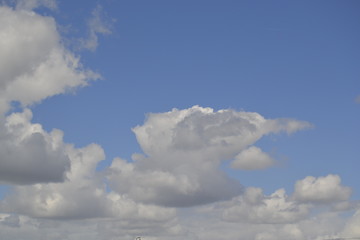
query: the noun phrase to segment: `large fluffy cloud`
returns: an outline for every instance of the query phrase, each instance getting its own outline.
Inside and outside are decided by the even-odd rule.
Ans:
[[[195,106],[191,108],[182,110],[174,109],[166,113],[149,114],[144,124],[133,129],[137,139],[145,155],[138,154],[133,156],[134,163],[129,163],[120,159],[115,159],[109,170],[108,178],[112,188],[119,192],[125,192],[138,201],[168,206],[192,206],[231,198],[239,194],[242,188],[239,183],[231,179],[219,168],[222,161],[231,159],[265,135],[282,131],[293,132],[308,127],[310,123],[289,119],[266,119],[257,113],[249,112],[239,112],[228,109],[216,111],[210,108]]]
[[[98,76],[92,72],[83,69],[77,57],[63,47],[53,18],[41,16],[31,11],[17,10],[2,6],[0,9],[0,44],[0,100],[3,112],[11,101],[19,101],[23,105],[28,105],[53,95],[62,93],[76,87],[86,85],[88,80],[97,78]]]
[[[31,184],[39,182],[59,182],[64,180],[66,170],[70,169],[70,164],[68,156],[64,151],[64,145],[62,139],[63,133],[59,130],[54,130],[49,133],[43,130],[40,124],[34,124],[30,123],[32,116],[30,109],[26,109],[21,113],[14,113],[8,116],[3,127],[0,132],[0,182],[4,182],[20,184]]]
[[[31,184],[37,182],[54,182],[63,181],[65,172],[69,167],[69,157],[63,152],[62,133],[56,130],[48,133],[43,130],[40,124],[31,124],[31,110],[26,109],[21,113],[15,113],[9,116],[5,115],[10,109],[12,102],[17,101],[24,107],[31,105],[51,96],[66,92],[77,87],[87,85],[88,81],[99,77],[98,75],[82,67],[77,57],[63,46],[54,19],[36,14],[30,8],[42,5],[52,5],[54,1],[19,1],[16,10],[6,6],[0,6],[0,144],[0,182],[4,182],[16,184]]]
[[[41,16],[31,10],[41,5],[52,7],[55,1],[18,1],[16,9],[5,6],[0,7],[0,149],[0,183],[14,184],[12,191],[0,203],[0,211],[47,219],[81,219],[105,217],[119,218],[123,221],[154,220],[160,222],[174,218],[174,209],[142,204],[137,203],[126,195],[108,191],[100,174],[96,172],[96,165],[106,157],[101,147],[95,144],[91,144],[86,147],[78,149],[71,145],[63,142],[63,134],[59,129],[47,133],[40,124],[31,123],[32,113],[28,106],[54,95],[63,93],[81,86],[87,85],[88,81],[98,78],[98,75],[82,67],[78,57],[64,47],[55,22],[53,18]],[[5,217],[3,223],[7,226],[18,226],[15,214]],[[22,108],[22,112],[8,113],[14,100],[19,102]],[[100,31],[100,19],[95,17],[91,27],[98,29],[94,34]]]
[[[252,239],[265,240],[269,239],[286,240],[293,240],[314,239],[318,240],[348,237],[358,237],[359,213],[355,213],[349,220],[344,219],[343,214],[338,212],[328,212],[321,208],[317,209],[316,205],[300,203],[287,196],[284,190],[280,189],[269,195],[265,195],[260,188],[247,188],[244,194],[227,201],[215,203],[204,206],[180,210],[177,220],[172,214],[166,213],[166,209],[152,211],[144,205],[138,207],[138,213],[145,207],[147,214],[141,217],[134,211],[125,211],[131,207],[122,202],[124,214],[117,217],[89,219],[85,220],[59,221],[41,218],[30,218],[22,215],[6,214],[0,214],[0,232],[3,239],[22,239],[35,240],[43,238],[51,240],[59,239],[69,239],[80,240],[85,238],[90,240],[94,239],[119,239],[132,240],[137,236],[142,236],[146,239],[161,240],[170,239],[174,240],[187,239],[191,240],[242,239]],[[81,150],[93,155],[100,155],[92,159],[101,158],[101,149],[95,145],[91,145]],[[86,170],[80,175],[89,176],[90,171]],[[67,195],[72,201],[76,198]],[[83,190],[77,187],[80,194]],[[75,180],[72,185],[78,185]],[[85,169],[91,169],[88,165]],[[315,211],[311,212],[313,207]]]
[[[174,209],[164,209],[159,207],[141,204],[138,204],[126,196],[112,192],[107,192],[106,188],[100,175],[96,173],[96,167],[99,161],[103,160],[105,156],[102,148],[94,143],[88,146],[80,149],[75,148],[71,145],[66,145],[65,151],[70,158],[71,168],[66,174],[66,181],[62,183],[37,184],[30,186],[17,186],[10,195],[6,196],[0,205],[2,211],[21,214],[39,218],[60,219],[80,219],[104,217],[120,217],[124,220],[134,219],[163,220],[170,220],[174,215]]]

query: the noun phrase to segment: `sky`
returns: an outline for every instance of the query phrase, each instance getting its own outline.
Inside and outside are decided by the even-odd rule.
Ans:
[[[132,240],[139,236],[144,240],[217,240],[221,239],[256,240],[314,240],[360,238],[360,140],[360,27],[360,2],[355,0],[285,1],[246,0],[236,1],[97,0],[79,1],[61,0],[2,0],[0,4],[0,238],[6,240]]]

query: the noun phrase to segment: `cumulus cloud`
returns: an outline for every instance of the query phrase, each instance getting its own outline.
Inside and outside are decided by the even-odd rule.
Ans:
[[[64,217],[73,218],[77,217],[82,218],[91,217],[87,214],[94,216],[102,216],[104,210],[100,207],[105,204],[99,202],[98,196],[104,195],[103,191],[99,190],[96,185],[91,185],[95,182],[90,174],[96,163],[104,158],[104,154],[101,148],[96,145],[91,145],[86,148],[80,149],[75,149],[68,145],[66,150],[71,160],[71,170],[67,172],[67,182],[56,184],[36,184],[32,186],[19,186],[14,189],[12,194],[8,195],[3,202],[2,209],[8,212],[13,212],[27,215],[35,217],[52,218],[62,218]]]
[[[360,223],[360,208],[358,208],[358,209],[355,213],[347,222],[344,229],[341,234],[343,236],[348,236],[360,238],[360,227],[359,229]]]
[[[111,186],[115,191],[127,193],[132,198],[138,201],[166,206],[179,207],[198,205],[231,198],[241,193],[242,187],[238,182],[231,179],[220,169],[221,162],[233,158],[242,151],[265,135],[282,131],[294,132],[310,125],[306,122],[288,119],[266,119],[257,113],[249,112],[238,112],[230,109],[216,111],[212,109],[195,106],[191,108],[182,110],[174,109],[170,112],[149,114],[144,124],[133,129],[137,139],[145,155],[137,154],[133,156],[133,164],[120,159],[115,159],[108,172],[108,178]]]
[[[290,240],[316,239],[318,240],[331,239],[330,234],[336,234],[342,232],[345,223],[344,219],[341,215],[333,213],[319,213],[317,214],[311,213],[290,223],[285,221],[276,223],[262,223],[250,222],[246,219],[239,219],[236,221],[230,221],[223,218],[219,218],[218,214],[222,212],[226,206],[225,203],[220,204],[216,203],[210,206],[200,207],[203,208],[207,208],[207,210],[202,210],[195,213],[196,215],[183,220],[184,228],[189,229],[189,231],[195,233],[195,237],[185,238],[188,239],[214,240],[221,239],[261,239],[265,240],[269,239],[284,240]],[[349,237],[352,235],[347,235],[345,236]]]
[[[231,162],[231,167],[235,169],[252,170],[256,170],[263,169],[267,168],[275,164],[275,160],[268,155],[268,154],[263,152],[260,148],[253,146],[250,147],[244,150],[237,155],[236,154],[235,160]]]
[[[341,178],[337,175],[330,174],[324,177],[314,178],[316,177],[309,176],[303,179],[296,182],[295,186],[295,190],[293,196],[295,200],[301,202],[320,203],[332,203],[341,201],[348,200],[351,194],[351,188],[341,185]]]
[[[41,5],[53,6],[54,1],[18,1],[16,10],[6,6],[0,6],[0,143],[0,181],[15,184],[30,184],[38,182],[56,182],[63,181],[65,172],[69,167],[69,158],[63,150],[62,131],[54,130],[49,133],[43,130],[41,124],[31,124],[32,113],[27,107],[44,99],[88,84],[88,81],[99,78],[98,74],[83,68],[78,58],[63,46],[54,19],[36,14],[31,9]],[[14,113],[9,116],[6,116],[13,101],[19,102],[24,109],[22,113]]]
[[[290,199],[286,194],[284,189],[279,189],[269,196],[265,196],[260,188],[248,188],[243,195],[235,198],[230,202],[222,204],[223,208],[223,218],[228,221],[247,222],[262,224],[266,224],[293,223],[305,218],[309,213],[310,207],[305,204],[298,204]]]
[[[9,183],[22,184],[31,184],[39,182],[59,182],[64,180],[65,172],[69,169],[70,165],[69,158],[64,152],[64,146],[62,141],[63,133],[59,130],[54,130],[49,133],[43,130],[41,124],[32,124],[30,121],[32,117],[32,113],[29,109],[25,109],[23,113],[13,113],[7,117],[3,128],[0,132],[0,181]]]
[[[123,208],[120,215],[109,218],[99,218],[83,220],[61,221],[52,220],[48,218],[31,218],[26,216],[13,214],[0,214],[0,233],[5,240],[12,239],[21,239],[36,240],[44,237],[49,240],[62,239],[84,239],[95,240],[116,239],[120,236],[126,240],[133,240],[135,236],[144,236],[144,239],[164,240],[168,239],[177,240],[183,239],[198,240],[237,239],[240,235],[242,239],[266,239],[289,240],[314,239],[321,240],[339,236],[357,237],[358,213],[351,217],[347,222],[339,212],[322,212],[323,208],[310,213],[311,209],[317,205],[299,203],[288,197],[282,188],[269,195],[265,195],[260,188],[246,188],[245,193],[230,200],[192,208],[179,210],[178,218],[174,217],[174,212],[170,214],[172,210],[145,205],[137,205],[136,211],[123,201],[118,202]],[[101,152],[98,146],[88,145],[89,154],[93,154],[97,151]],[[81,175],[86,176],[94,175],[85,169]],[[77,188],[80,194],[85,187],[82,184],[82,188]],[[74,200],[69,191],[66,196]],[[75,186],[80,183],[74,181],[70,183]],[[143,215],[137,215],[143,211],[147,213]],[[38,207],[45,205],[39,203]],[[118,213],[113,208],[112,212]],[[88,165],[86,169],[92,169]],[[79,161],[79,166],[83,165]],[[76,195],[75,191],[71,193]],[[100,159],[100,155],[96,158]]]
[[[53,3],[53,1],[18,1],[16,9],[5,6],[0,7],[0,133],[0,182],[15,185],[10,193],[0,202],[0,211],[44,219],[82,219],[104,217],[120,218],[124,221],[147,220],[166,221],[173,218],[175,213],[174,209],[142,204],[137,203],[126,195],[108,191],[100,174],[96,172],[96,166],[105,156],[102,148],[94,143],[82,148],[78,148],[63,142],[63,133],[59,130],[45,131],[40,124],[31,123],[32,113],[28,106],[38,102],[48,97],[87,85],[89,80],[100,78],[94,72],[84,69],[76,56],[62,45],[54,18],[42,16],[30,10],[38,6]],[[23,108],[22,112],[8,113],[13,100],[19,102]],[[17,224],[15,217],[9,215],[1,222],[8,227]],[[92,24],[96,32],[102,31],[96,18]]]
[[[103,160],[105,156],[102,148],[94,143],[86,147],[78,149],[68,144],[65,150],[71,161],[71,169],[66,174],[67,181],[60,183],[38,184],[30,186],[19,186],[15,187],[11,194],[6,196],[0,206],[2,211],[16,213],[38,218],[59,219],[80,219],[104,217],[121,217],[125,220],[134,219],[145,219],[170,220],[174,215],[174,210],[136,203],[125,195],[121,195],[113,192],[107,192],[104,184],[100,175],[96,173],[96,167],[99,161]]]
[[[23,106],[27,106],[51,96],[63,93],[74,88],[87,85],[88,81],[99,77],[98,75],[88,70],[83,69],[77,57],[63,47],[53,18],[41,16],[31,11],[14,10],[8,7],[2,6],[0,9],[0,69],[0,100],[2,107],[2,112],[4,112],[4,107],[8,106],[11,101],[19,101]]]

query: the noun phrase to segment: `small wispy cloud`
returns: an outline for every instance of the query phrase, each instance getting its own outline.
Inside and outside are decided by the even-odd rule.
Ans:
[[[360,95],[359,95],[355,98],[355,102],[359,104],[360,104]]]
[[[19,9],[32,10],[39,7],[45,7],[53,10],[57,9],[57,4],[55,0],[17,0],[16,3],[16,8]]]
[[[103,35],[107,35],[112,33],[111,28],[112,23],[109,19],[101,6],[102,5],[97,5],[95,9],[92,11],[92,15],[90,19],[88,21],[89,35],[87,39],[82,39],[81,42],[81,47],[85,49],[87,49],[91,51],[95,51],[98,45],[98,37],[100,34]]]

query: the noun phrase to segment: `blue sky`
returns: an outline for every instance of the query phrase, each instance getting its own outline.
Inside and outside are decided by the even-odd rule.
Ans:
[[[4,68],[1,104],[1,130],[22,139],[23,148],[37,155],[14,159],[6,154],[16,148],[7,142],[8,135],[0,134],[0,140],[8,147],[0,148],[1,164],[0,178],[2,185],[0,210],[6,239],[17,237],[29,230],[25,222],[38,221],[59,221],[54,219],[77,219],[72,225],[84,230],[93,228],[92,218],[107,217],[96,233],[99,239],[121,234],[126,239],[132,239],[125,225],[122,233],[109,231],[120,221],[134,221],[135,235],[142,235],[145,239],[219,239],[218,235],[195,230],[222,228],[226,236],[237,237],[238,226],[249,226],[250,231],[242,230],[243,239],[322,239],[334,237],[359,237],[359,179],[360,57],[359,1],[349,1],[112,1],[69,1],[33,0],[1,5],[7,9],[2,25],[12,24],[6,21],[16,15],[14,27],[20,32],[11,39],[22,39],[24,12],[31,13],[47,24],[45,30],[34,27],[34,31],[42,31],[32,43],[34,48],[43,45],[79,59],[80,65],[74,67],[65,59],[68,69],[55,72],[35,66],[28,68],[16,57],[38,61],[39,67],[51,54],[41,50],[32,54],[24,41],[14,41],[13,49],[26,49],[9,57],[3,46],[2,62],[10,58],[19,75]],[[36,196],[67,196],[77,191],[69,183],[83,184],[89,189],[100,189],[104,182],[110,185],[88,207],[72,207],[58,199],[58,206],[50,204],[44,211],[37,211]],[[117,204],[125,198],[132,203],[131,208],[150,209],[174,224],[164,230],[145,214],[131,220]],[[253,204],[249,216],[244,215],[248,197],[258,194],[261,188],[264,204],[270,207],[276,199],[284,199],[284,209],[263,209]],[[62,231],[69,223],[61,220],[58,234],[74,239],[82,239],[81,230]],[[270,127],[257,118],[255,130],[249,130],[250,112],[275,121]],[[34,133],[41,134],[47,150],[36,152],[41,141],[35,140]],[[299,210],[280,217],[276,212],[286,211],[288,204]],[[80,192],[73,201],[80,201],[94,195]],[[82,168],[87,169],[95,166],[97,170],[87,174],[73,170]],[[310,229],[311,221],[324,224],[318,231]],[[24,130],[12,130],[21,117]],[[61,134],[51,132],[55,127],[64,133],[63,141],[57,140]],[[90,178],[93,182],[75,182],[80,176]],[[18,200],[29,195],[34,196],[27,204]],[[55,239],[45,228],[39,235]],[[28,69],[38,69],[45,72],[38,76]],[[207,132],[214,122],[219,125],[213,132]],[[95,209],[101,202],[112,207]],[[5,28],[0,30],[9,36],[14,33]],[[276,190],[285,188],[287,196],[283,196]],[[30,136],[34,145],[29,145],[24,136]],[[29,76],[28,85],[18,77]],[[225,147],[218,139],[237,147]],[[41,168],[55,174],[43,175]],[[40,123],[42,131],[30,124]],[[29,163],[32,167],[27,172],[23,170]],[[32,119],[26,116],[26,111],[32,112]],[[35,184],[40,184],[42,190],[35,190]],[[150,229],[140,228],[145,222]],[[32,130],[32,135],[20,135]],[[42,76],[49,84],[40,81]],[[49,150],[55,143],[56,149]],[[212,114],[205,108],[212,108]]]

